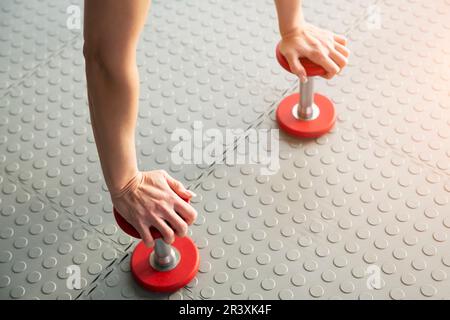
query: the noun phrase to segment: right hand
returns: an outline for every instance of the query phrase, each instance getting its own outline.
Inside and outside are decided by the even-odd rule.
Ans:
[[[290,70],[300,78],[303,83],[307,81],[307,73],[299,59],[305,57],[324,68],[327,74],[321,76],[329,80],[342,70],[348,63],[348,59],[350,52],[347,47],[347,39],[340,35],[335,34],[327,30],[320,28],[308,23],[304,23],[301,27],[296,28],[287,34],[282,35],[282,39],[279,47],[280,51],[289,63]]]
[[[140,172],[119,192],[111,196],[112,201],[114,206],[123,217],[126,220],[138,231],[144,243],[148,247],[154,246],[154,240],[149,229],[151,227],[156,228],[161,234],[166,243],[170,244],[175,240],[175,235],[182,237],[186,235],[188,226],[194,222],[197,216],[196,210],[187,202],[183,199],[190,199],[194,194],[185,188],[182,183],[172,178],[168,173],[163,170],[153,170],[155,171]]]

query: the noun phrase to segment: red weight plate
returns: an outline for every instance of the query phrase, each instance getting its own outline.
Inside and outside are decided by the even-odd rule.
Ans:
[[[310,60],[306,58],[300,58],[300,61],[303,66],[304,67],[308,77],[317,76],[321,76],[326,74],[326,70],[320,66]],[[276,47],[276,57],[279,63],[283,68],[289,72],[291,72],[288,62],[284,56],[281,53],[279,49],[279,42]]]
[[[156,292],[174,292],[188,284],[195,276],[198,271],[199,265],[199,253],[197,248],[191,239],[187,237],[180,238],[178,236],[172,245],[180,252],[180,260],[178,264],[174,269],[167,271],[159,271],[154,269],[151,265],[149,261],[153,248],[147,248],[142,241],[136,246],[131,258],[131,272],[138,283],[143,287],[148,290]]]
[[[316,138],[330,131],[336,120],[336,115],[334,107],[331,101],[327,98],[319,94],[314,94],[314,102],[320,110],[319,116],[315,119],[306,121],[295,118],[292,112],[293,107],[298,104],[300,96],[299,93],[295,93],[282,100],[276,112],[277,121],[281,129],[291,135],[303,138]]]

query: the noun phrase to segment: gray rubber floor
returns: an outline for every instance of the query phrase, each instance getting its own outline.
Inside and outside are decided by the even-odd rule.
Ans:
[[[117,228],[102,175],[89,120],[82,53],[82,31],[71,18],[82,5],[82,1],[52,0],[3,0],[0,9],[0,299],[222,299],[226,298],[253,299],[433,299],[450,298],[450,89],[450,0],[332,0],[304,1],[306,20],[348,36],[352,53],[349,67],[332,81],[317,80],[317,90],[334,101],[339,117],[331,133],[312,141],[301,141],[280,134],[280,169],[275,175],[261,175],[256,165],[225,165],[218,161],[211,165],[177,165],[170,162],[171,134],[177,128],[192,130],[194,121],[201,121],[205,128],[277,129],[273,114],[282,98],[297,90],[298,82],[277,64],[273,50],[279,38],[273,1],[155,0],[139,48],[141,95],[137,134],[139,163],[141,170],[164,169],[198,194],[193,203],[200,215],[190,231],[201,253],[200,273],[186,288],[167,296],[149,293],[135,285],[129,270],[129,259],[136,242]],[[81,268],[82,289],[69,289],[67,267],[75,264]],[[225,146],[232,151],[239,141]]]

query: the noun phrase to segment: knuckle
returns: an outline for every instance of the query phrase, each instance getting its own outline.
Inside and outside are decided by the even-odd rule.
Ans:
[[[152,200],[147,199],[143,204],[143,205],[145,209],[143,210],[147,213],[146,214],[153,212],[155,208],[156,201],[152,199]]]
[[[173,180],[173,183],[175,187],[181,187],[182,186],[181,182],[177,180]]]
[[[170,216],[172,214],[173,206],[171,206],[167,201],[166,203],[162,205],[161,210],[162,213],[166,216]]]
[[[317,41],[315,41],[310,44],[310,45],[312,49],[316,49],[320,48],[320,43]]]
[[[137,223],[143,221],[147,215],[147,210],[139,210],[134,213],[136,214],[132,214],[129,219],[131,223]]]
[[[317,47],[318,48],[313,48],[311,51],[312,54],[316,56],[322,56],[323,54],[323,52],[321,48]]]
[[[165,194],[165,200],[167,205],[173,208],[174,204],[178,201],[176,194],[172,192]]]
[[[292,65],[291,71],[295,74],[299,74],[300,72],[300,68],[299,70],[298,66],[294,65],[293,67]]]
[[[187,234],[188,228],[187,224],[183,221],[184,222],[181,222],[179,226],[179,230],[180,236],[183,236]]]
[[[332,49],[327,46],[322,46],[319,50],[322,56],[323,55],[325,57],[329,56],[329,55],[332,50]]]
[[[298,56],[297,52],[293,52],[288,55],[288,60],[291,62],[295,63],[298,59],[299,55]]]
[[[168,202],[167,199],[163,199],[155,201],[155,210],[160,213],[167,213],[169,210],[167,202]]]
[[[128,220],[129,224],[130,224],[136,228],[137,227],[138,229],[143,222],[144,224],[145,217],[142,215],[135,215]]]
[[[163,233],[164,239],[169,240],[167,241],[172,242],[174,239],[174,232],[172,228],[168,227],[167,229],[166,227]]]
[[[324,55],[321,54],[317,56],[317,59],[320,65],[326,69],[328,70],[330,69],[330,65],[327,59]]]
[[[291,58],[295,56],[296,55],[296,51],[291,49],[292,48],[285,50],[283,51],[285,52],[282,52],[285,57],[287,58]]]
[[[150,224],[153,223],[154,219],[153,217],[154,217],[153,213],[149,211],[148,210],[146,214],[141,216],[139,220],[139,224],[140,223],[145,226]]]
[[[157,210],[158,209],[162,207],[163,206],[163,202],[162,199],[154,199],[150,202],[152,207]]]
[[[156,171],[158,174],[165,176],[167,175],[167,172],[165,171],[166,170],[160,169]]]

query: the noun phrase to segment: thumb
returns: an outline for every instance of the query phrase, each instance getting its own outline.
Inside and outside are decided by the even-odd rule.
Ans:
[[[141,238],[146,246],[146,247],[151,248],[154,246],[154,240],[149,229],[149,227],[141,223],[139,223],[137,229],[141,237]]]

